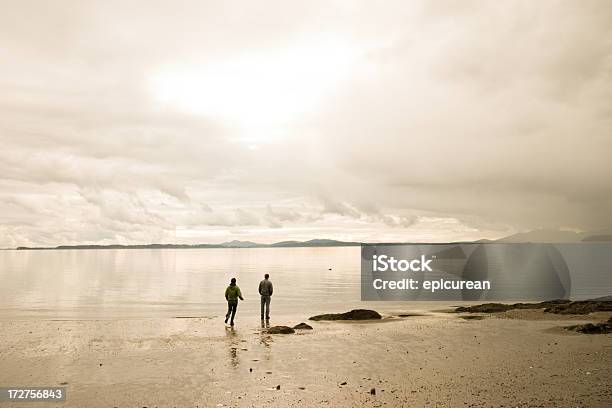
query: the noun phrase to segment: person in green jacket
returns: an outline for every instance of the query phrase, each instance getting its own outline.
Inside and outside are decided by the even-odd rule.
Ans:
[[[245,299],[242,296],[240,288],[236,284],[236,278],[232,278],[230,284],[226,289],[225,293],[225,297],[228,303],[228,311],[225,318],[225,323],[227,323],[231,314],[231,321],[230,325],[234,327],[234,319],[236,312],[238,303],[238,299],[243,300]]]

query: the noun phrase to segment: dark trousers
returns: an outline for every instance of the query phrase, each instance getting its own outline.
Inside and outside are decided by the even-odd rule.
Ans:
[[[237,310],[238,300],[228,300],[228,310],[226,316],[226,322],[231,313],[231,322],[233,325],[235,315]]]
[[[265,318],[264,317],[264,308],[265,310],[265,315],[266,319],[269,319],[270,310],[270,306],[271,296],[267,295],[261,295],[261,319]]]

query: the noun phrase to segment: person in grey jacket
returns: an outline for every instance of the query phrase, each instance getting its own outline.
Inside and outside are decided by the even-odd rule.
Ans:
[[[259,293],[261,296],[261,320],[265,319],[264,318],[264,306],[265,308],[265,316],[266,320],[269,320],[269,313],[271,297],[273,293],[273,287],[272,283],[269,279],[269,274],[264,274],[264,280],[261,281],[259,285]]]

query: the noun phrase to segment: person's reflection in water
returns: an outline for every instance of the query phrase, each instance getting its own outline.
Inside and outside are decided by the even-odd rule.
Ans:
[[[239,357],[237,352],[238,344],[240,340],[238,335],[233,326],[231,327],[225,327],[225,331],[229,341],[229,348],[230,364],[233,368],[237,368],[239,364]]]
[[[270,326],[270,325],[269,321],[261,321],[260,339],[260,344],[263,344],[266,349],[270,349],[270,344],[272,340],[271,336],[268,334],[267,330]]]

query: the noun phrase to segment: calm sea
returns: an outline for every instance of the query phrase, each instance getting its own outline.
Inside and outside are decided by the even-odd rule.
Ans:
[[[239,314],[258,314],[259,308],[258,284],[265,273],[270,274],[274,287],[272,314],[319,313],[360,306],[360,249],[356,247],[340,248],[268,248],[246,249],[139,249],[0,251],[0,318],[100,318],[178,316],[210,316],[224,314],[226,306],[224,292],[231,278],[236,277],[246,301],[239,304]]]
[[[258,282],[269,272],[275,288],[272,303],[272,316],[297,315],[306,317],[319,313],[345,311],[354,308],[374,308],[379,311],[410,310],[425,310],[457,304],[449,302],[360,302],[360,247],[337,247],[330,248],[185,249],[61,250],[0,251],[0,319],[43,318],[66,319],[99,319],[155,317],[219,316],[225,314],[224,290],[232,277],[236,277],[246,301],[239,303],[238,314],[257,318],[259,310]],[[610,262],[611,249],[609,245],[588,245],[588,253],[580,246],[567,246],[563,250],[573,275],[572,298],[581,299],[610,295],[612,284]],[[590,273],[584,267],[590,259],[599,260]],[[585,260],[585,254],[595,254]]]

